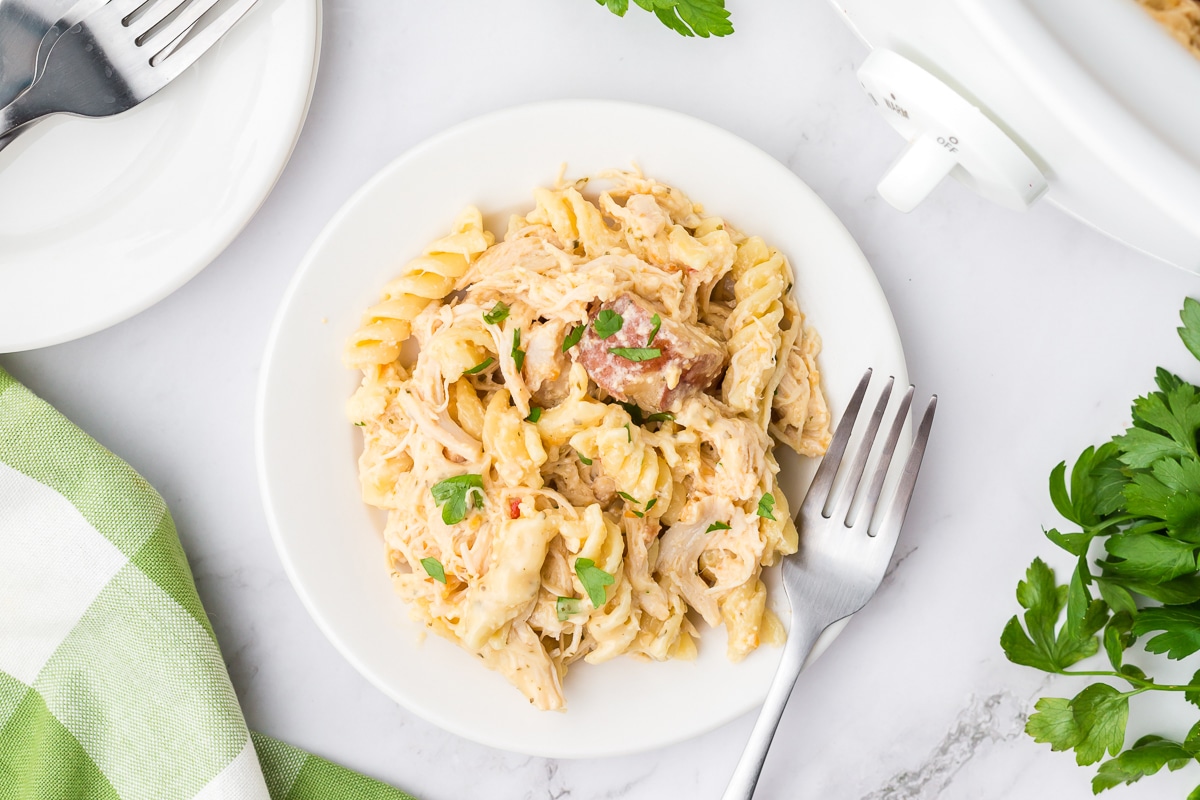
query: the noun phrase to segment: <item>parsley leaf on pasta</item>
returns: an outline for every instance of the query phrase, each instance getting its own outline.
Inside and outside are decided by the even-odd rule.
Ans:
[[[593,329],[598,337],[602,339],[607,339],[622,329],[624,320],[622,316],[618,313],[610,309],[602,309],[597,315],[592,324]]]
[[[521,371],[523,367],[525,355],[525,351],[520,349],[521,337],[521,329],[514,329],[513,344],[511,353],[517,371]]]
[[[578,558],[575,562],[575,571],[590,599],[594,608],[600,609],[606,602],[606,596],[605,587],[613,584],[615,579],[613,575],[595,566],[595,562],[591,559],[585,558]]]
[[[632,421],[636,425],[641,425],[644,420],[644,415],[642,409],[634,403],[624,402],[617,402],[629,415]]]
[[[627,360],[635,362],[642,362],[652,360],[661,357],[662,353],[659,348],[636,348],[616,347],[614,348],[609,348],[609,352]]]
[[[464,374],[476,374],[491,366],[495,361],[493,357],[489,357],[473,367],[464,371]]]
[[[432,557],[422,558],[420,562],[426,573],[436,581],[446,584],[446,579],[443,564],[437,559]]]
[[[562,348],[562,352],[566,352],[579,343],[587,325],[581,324],[573,327],[563,340]]]
[[[771,493],[766,493],[759,499],[757,510],[757,516],[766,518],[775,522],[776,518],[773,513],[776,501]]]
[[[442,518],[444,523],[451,525],[463,521],[467,512],[467,500],[469,495],[477,508],[483,489],[482,475],[476,474],[466,474],[445,479],[434,484],[431,489],[436,504],[442,507]]]
[[[527,421],[533,423],[537,423],[541,416],[544,409],[536,406],[532,406],[529,415],[524,419]]]
[[[705,532],[710,533],[719,530],[728,530],[732,527],[727,523],[720,521],[715,521],[709,525]]]
[[[556,599],[556,615],[559,621],[567,621],[570,616],[579,613],[581,609],[581,600],[577,598],[560,597]]]
[[[492,310],[484,314],[483,318],[486,323],[494,325],[498,324],[508,317],[511,308],[505,303],[501,301],[496,303]]]
[[[651,317],[652,327],[647,339],[647,346],[652,344],[661,327],[662,321],[659,314],[656,313]]]
[[[593,459],[587,457],[577,451],[577,456],[580,462],[590,467],[593,463]]]

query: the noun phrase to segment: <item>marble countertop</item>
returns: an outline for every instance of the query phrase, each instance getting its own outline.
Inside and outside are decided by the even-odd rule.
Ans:
[[[457,738],[405,712],[366,682],[326,641],[301,606],[271,545],[259,500],[252,445],[252,408],[266,334],[286,284],[315,235],[356,186],[410,146],[454,123],[493,109],[535,100],[572,97],[616,98],[666,106],[721,125],[767,150],[812,186],[846,224],[873,264],[893,308],[916,385],[941,396],[938,424],[891,574],[874,601],[797,685],[764,773],[760,796],[771,798],[1087,798],[1090,773],[1021,733],[1024,716],[1041,693],[1071,696],[1083,686],[1008,664],[997,645],[1002,625],[1016,610],[1014,586],[1034,555],[1054,555],[1040,528],[1057,520],[1045,489],[1050,468],[1126,425],[1129,400],[1149,387],[1156,365],[1199,373],[1173,332],[1183,297],[1197,288],[1195,277],[1128,250],[1043,203],[1025,214],[1006,212],[947,182],[911,215],[901,215],[876,198],[873,187],[901,144],[865,98],[854,75],[866,52],[826,2],[731,2],[738,30],[729,40],[683,40],[637,9],[620,21],[589,0],[398,2],[391,0],[326,0],[321,70],[309,119],[291,163],[266,205],[228,250],[182,290],[128,322],[73,343],[0,358],[0,363],[147,477],[169,502],[251,726],[432,800],[459,798],[718,798],[753,723],[751,715],[674,748],[619,759],[558,761],[507,754]],[[1183,797],[1200,778],[1196,767],[1112,793],[1125,798]],[[1168,704],[1135,716],[1131,732],[1182,735],[1190,720]]]

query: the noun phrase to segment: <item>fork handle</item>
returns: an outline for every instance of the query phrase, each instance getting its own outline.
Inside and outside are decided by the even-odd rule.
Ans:
[[[26,128],[17,128],[9,132],[0,136],[0,151],[1,151],[21,134]]]
[[[0,109],[0,150],[15,137],[15,132],[24,126],[45,116],[55,113],[55,108],[46,102],[42,95],[46,93],[38,90],[40,82],[36,82],[10,103]]]
[[[793,688],[808,656],[820,635],[828,625],[815,623],[794,615],[792,629],[785,644],[782,659],[744,751],[733,773],[722,800],[750,800],[753,795],[770,746]]]

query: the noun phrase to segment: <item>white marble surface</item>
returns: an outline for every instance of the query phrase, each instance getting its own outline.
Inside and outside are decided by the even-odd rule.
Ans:
[[[262,350],[272,314],[298,261],[319,229],[355,187],[407,147],[455,122],[515,103],[559,97],[621,98],[674,108],[724,126],[766,149],[808,182],[843,219],[874,265],[896,315],[915,383],[942,396],[938,424],[892,573],[877,597],[797,686],[763,777],[761,796],[772,798],[1086,798],[1090,773],[1020,733],[1023,717],[1040,691],[1069,696],[1082,687],[1006,663],[996,640],[1016,606],[1012,589],[1033,555],[1052,553],[1039,528],[1056,520],[1045,489],[1049,468],[1125,425],[1129,400],[1147,388],[1158,363],[1200,374],[1173,333],[1177,310],[1197,278],[1130,252],[1044,205],[1022,216],[1000,210],[949,183],[910,216],[897,214],[874,196],[872,187],[900,144],[861,93],[853,74],[866,53],[823,0],[785,3],[731,0],[739,32],[727,41],[682,40],[639,11],[620,21],[588,0],[415,2],[326,0],[323,64],[308,124],[289,167],[262,211],[224,255],[177,294],[127,323],[71,344],[0,358],[1,364],[144,474],[169,501],[251,726],[399,786],[426,800],[461,798],[718,798],[752,724],[750,716],[688,743],[634,757],[597,761],[549,761],[496,752],[442,732],[396,706],[361,678],[317,631],[292,591],[270,542],[258,498],[252,448],[252,407]],[[1127,798],[1183,797],[1200,779],[1196,767],[1112,795]],[[1159,733],[1182,735],[1190,720],[1167,704],[1156,721]],[[1133,734],[1149,732],[1136,711]]]

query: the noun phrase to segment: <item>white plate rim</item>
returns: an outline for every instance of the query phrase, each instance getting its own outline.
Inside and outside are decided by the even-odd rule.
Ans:
[[[885,314],[880,320],[900,358],[893,372],[900,386],[908,381],[901,340],[881,285],[853,237],[829,207],[797,176],[764,150],[723,128],[674,110],[631,102],[588,99],[566,99],[535,102],[508,107],[463,121],[419,142],[388,163],[363,184],[341,206],[311,244],[282,297],[267,338],[257,390],[254,418],[256,467],[261,496],[270,534],[287,576],[313,621],[337,651],[369,682],[402,707],[448,732],[499,750],[549,758],[596,758],[625,756],[681,742],[716,729],[756,707],[752,706],[712,719],[709,724],[652,743],[628,747],[617,744],[600,748],[581,749],[570,745],[534,746],[515,744],[501,727],[486,732],[442,715],[431,704],[419,702],[413,694],[399,691],[364,661],[327,618],[308,590],[292,556],[269,489],[271,473],[265,438],[267,403],[278,344],[287,320],[287,314],[319,252],[368,195],[397,172],[455,137],[543,111],[598,111],[657,115],[681,124],[701,128],[767,160],[789,176],[797,189],[815,199],[824,218],[820,221],[848,252],[853,251],[864,273],[862,277]],[[849,621],[849,617],[831,626],[820,638],[809,660],[810,664],[827,648]],[[767,684],[762,684],[760,694],[765,697]],[[794,513],[799,502],[791,497]],[[449,209],[447,219],[455,212]]]
[[[323,0],[311,0],[313,12],[312,66],[309,73],[306,98],[294,122],[294,128],[286,147],[281,150],[273,173],[254,190],[246,193],[253,198],[240,218],[231,220],[221,236],[211,238],[209,246],[199,249],[186,268],[175,269],[172,279],[162,282],[152,291],[139,295],[137,300],[124,304],[114,304],[108,313],[101,313],[74,326],[64,326],[56,330],[0,343],[0,353],[17,353],[62,344],[96,333],[130,319],[165,299],[193,279],[227,249],[259,212],[274,189],[289,162],[301,135],[314,95],[319,68],[323,30]]]

